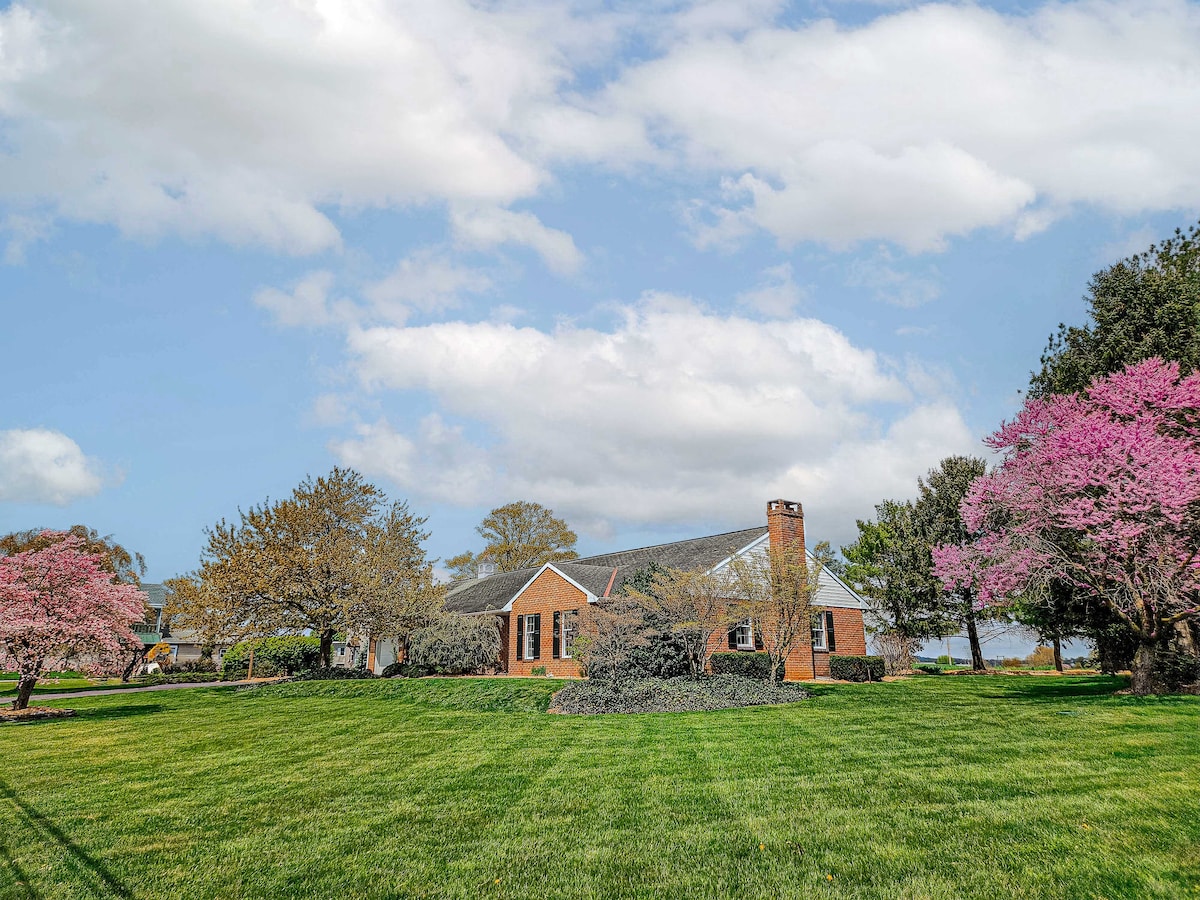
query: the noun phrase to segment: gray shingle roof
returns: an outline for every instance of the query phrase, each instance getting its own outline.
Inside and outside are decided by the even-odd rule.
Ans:
[[[766,534],[767,527],[754,528],[652,546],[597,555],[566,562],[554,563],[555,567],[597,597],[603,596],[612,578],[612,592],[616,592],[627,577],[655,562],[662,566],[684,570],[709,569]],[[476,613],[503,609],[541,567],[534,567],[453,584],[447,595],[446,608],[461,613]]]

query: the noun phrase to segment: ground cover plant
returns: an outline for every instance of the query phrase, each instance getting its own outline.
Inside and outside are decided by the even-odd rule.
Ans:
[[[576,897],[989,898],[1175,898],[1196,896],[1200,878],[1200,698],[1114,696],[1125,681],[1108,677],[960,677],[812,687],[813,699],[804,703],[699,713],[602,716],[545,715],[548,702],[564,682],[551,679],[449,679],[295,682],[253,689],[221,688],[73,699],[74,719],[0,728],[0,897],[70,900],[85,898],[185,896],[191,898]]]
[[[668,679],[648,678],[617,680],[587,680],[568,683],[552,698],[551,711],[572,714],[588,714],[709,711],[760,705],[795,702],[807,699],[809,694],[797,685],[769,682],[737,675],[711,675],[701,679],[682,677]]]

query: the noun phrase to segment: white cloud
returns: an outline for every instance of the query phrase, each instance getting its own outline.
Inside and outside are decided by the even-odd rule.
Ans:
[[[784,263],[764,270],[762,279],[757,286],[738,295],[735,300],[739,305],[753,309],[765,315],[776,317],[786,317],[805,299],[805,290],[794,282],[791,263]]]
[[[564,231],[548,228],[533,213],[513,211],[496,207],[453,211],[451,221],[458,241],[466,246],[487,249],[510,243],[528,246],[541,256],[549,268],[560,274],[568,275],[577,271],[583,263],[583,255],[576,246],[572,237]]]
[[[457,264],[436,250],[424,249],[402,259],[386,277],[365,287],[364,294],[377,317],[402,325],[413,311],[436,312],[450,309],[460,304],[463,294],[479,294],[493,287],[490,277],[478,270]]]
[[[760,321],[712,313],[684,298],[656,295],[621,311],[620,321],[607,331],[564,323],[549,331],[500,323],[447,322],[412,328],[382,327],[352,330],[348,345],[363,385],[373,391],[419,392],[429,395],[437,411],[409,429],[382,418],[332,446],[339,458],[370,473],[385,475],[411,495],[467,506],[530,495],[577,519],[639,522],[758,521],[761,503],[777,495],[801,498],[821,522],[846,524],[884,496],[911,490],[917,476],[945,454],[969,449],[974,443],[957,410],[943,399],[914,400],[911,388],[870,351],[855,347],[835,328],[813,319]]]
[[[334,280],[333,273],[326,271],[314,271],[301,278],[289,292],[270,287],[261,289],[254,294],[253,301],[256,305],[271,312],[280,325],[295,327],[312,327],[327,324],[334,319],[328,303],[328,294]]]
[[[586,24],[555,8],[481,8],[464,0],[334,3],[157,2],[121,8],[100,0],[60,5],[30,1],[0,10],[0,116],[5,117],[7,154],[0,172],[0,197],[26,202],[44,201],[65,218],[112,223],[129,233],[153,235],[167,230],[260,244],[300,254],[336,245],[341,237],[326,212],[329,207],[398,206],[445,198],[503,204],[536,191],[546,174],[503,135],[524,115],[553,98],[558,85],[571,74],[561,54],[578,43]]]
[[[104,486],[97,461],[86,456],[76,442],[61,432],[40,429],[15,429],[0,431],[0,502],[47,503],[63,506],[76,499],[94,495]]]
[[[1122,214],[1200,206],[1200,121],[1179,111],[1200,108],[1200,8],[1179,0],[1086,0],[1048,4],[1029,15],[1006,15],[971,5],[932,4],[879,16],[864,25],[846,28],[825,20],[793,28],[764,24],[736,34],[726,30],[676,41],[662,56],[627,69],[595,100],[596,115],[642,119],[658,150],[672,154],[681,171],[710,171],[740,187],[744,200],[728,206],[718,231],[700,229],[700,242],[734,238],[750,222],[788,243],[811,240],[842,246],[866,239],[885,239],[915,251],[941,249],[947,238],[983,227],[1004,227],[1020,238],[1038,232],[1075,204],[1091,204]]]

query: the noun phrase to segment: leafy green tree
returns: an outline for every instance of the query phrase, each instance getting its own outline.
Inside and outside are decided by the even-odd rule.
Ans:
[[[1078,326],[1060,325],[1041,358],[1041,369],[1031,377],[1030,393],[1036,396],[1073,393],[1086,389],[1095,378],[1121,370],[1129,364],[1155,357],[1178,362],[1184,375],[1200,367],[1200,223],[1185,232],[1177,228],[1173,237],[1097,272],[1091,279],[1087,296],[1089,324]]]
[[[486,540],[485,547],[478,554],[468,551],[446,560],[455,581],[475,577],[478,565],[483,562],[494,563],[499,573],[544,565],[542,564],[579,558],[576,549],[577,537],[564,520],[553,515],[553,511],[535,502],[516,501],[491,510],[475,531]]]
[[[396,635],[424,623],[441,608],[442,592],[432,581],[432,568],[422,549],[424,518],[413,515],[404,502],[389,503],[384,493],[352,470],[336,468],[327,476],[305,479],[286,500],[263,504],[241,513],[239,523],[221,522],[209,530],[199,575],[205,589],[200,596],[218,596],[228,603],[230,629],[246,636],[313,633],[320,641],[320,666],[329,667],[334,636],[337,632]]]
[[[842,575],[868,603],[874,615],[876,639],[893,672],[911,669],[913,655],[924,641],[958,630],[946,608],[940,583],[933,576],[929,542],[917,520],[913,502],[886,500],[876,506],[876,518],[872,521],[858,521],[859,540],[841,550],[846,562]]]
[[[914,520],[927,548],[949,544],[962,545],[974,538],[961,516],[960,506],[972,482],[986,473],[986,463],[982,459],[963,456],[952,456],[943,459],[937,468],[930,470],[925,477],[918,480],[918,497],[913,507]],[[966,632],[970,646],[973,669],[980,670],[986,668],[978,632],[979,621],[997,613],[976,610],[978,598],[974,589],[960,587],[943,595],[946,613]],[[930,551],[929,578],[933,580],[932,556]]]

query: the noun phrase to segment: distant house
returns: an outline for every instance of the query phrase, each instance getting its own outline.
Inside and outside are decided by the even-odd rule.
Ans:
[[[198,634],[189,629],[171,628],[164,619],[163,611],[170,593],[164,584],[150,583],[142,583],[139,588],[147,595],[147,604],[154,612],[154,616],[143,623],[135,623],[131,629],[140,636],[147,648],[159,642],[164,642],[171,646],[172,652],[171,659],[176,664],[198,660],[201,655],[201,645]],[[215,663],[220,664],[223,647],[214,648],[213,658]]]
[[[508,675],[529,675],[535,667],[552,674],[568,676],[580,674],[571,652],[578,610],[618,593],[626,579],[653,563],[682,570],[719,572],[740,556],[762,552],[772,546],[804,546],[804,518],[800,503],[776,499],[767,504],[767,525],[659,545],[604,554],[468,580],[451,586],[446,599],[446,608],[464,615],[495,615],[501,622],[502,647],[500,669]],[[863,614],[867,607],[858,595],[833,574],[823,570],[814,602],[816,614],[812,631],[789,656],[786,665],[787,680],[805,680],[828,674],[830,653],[865,655],[866,639]],[[714,638],[712,649],[756,652],[753,623],[745,622]],[[370,643],[367,665],[378,673],[397,658],[397,642],[379,639]]]

